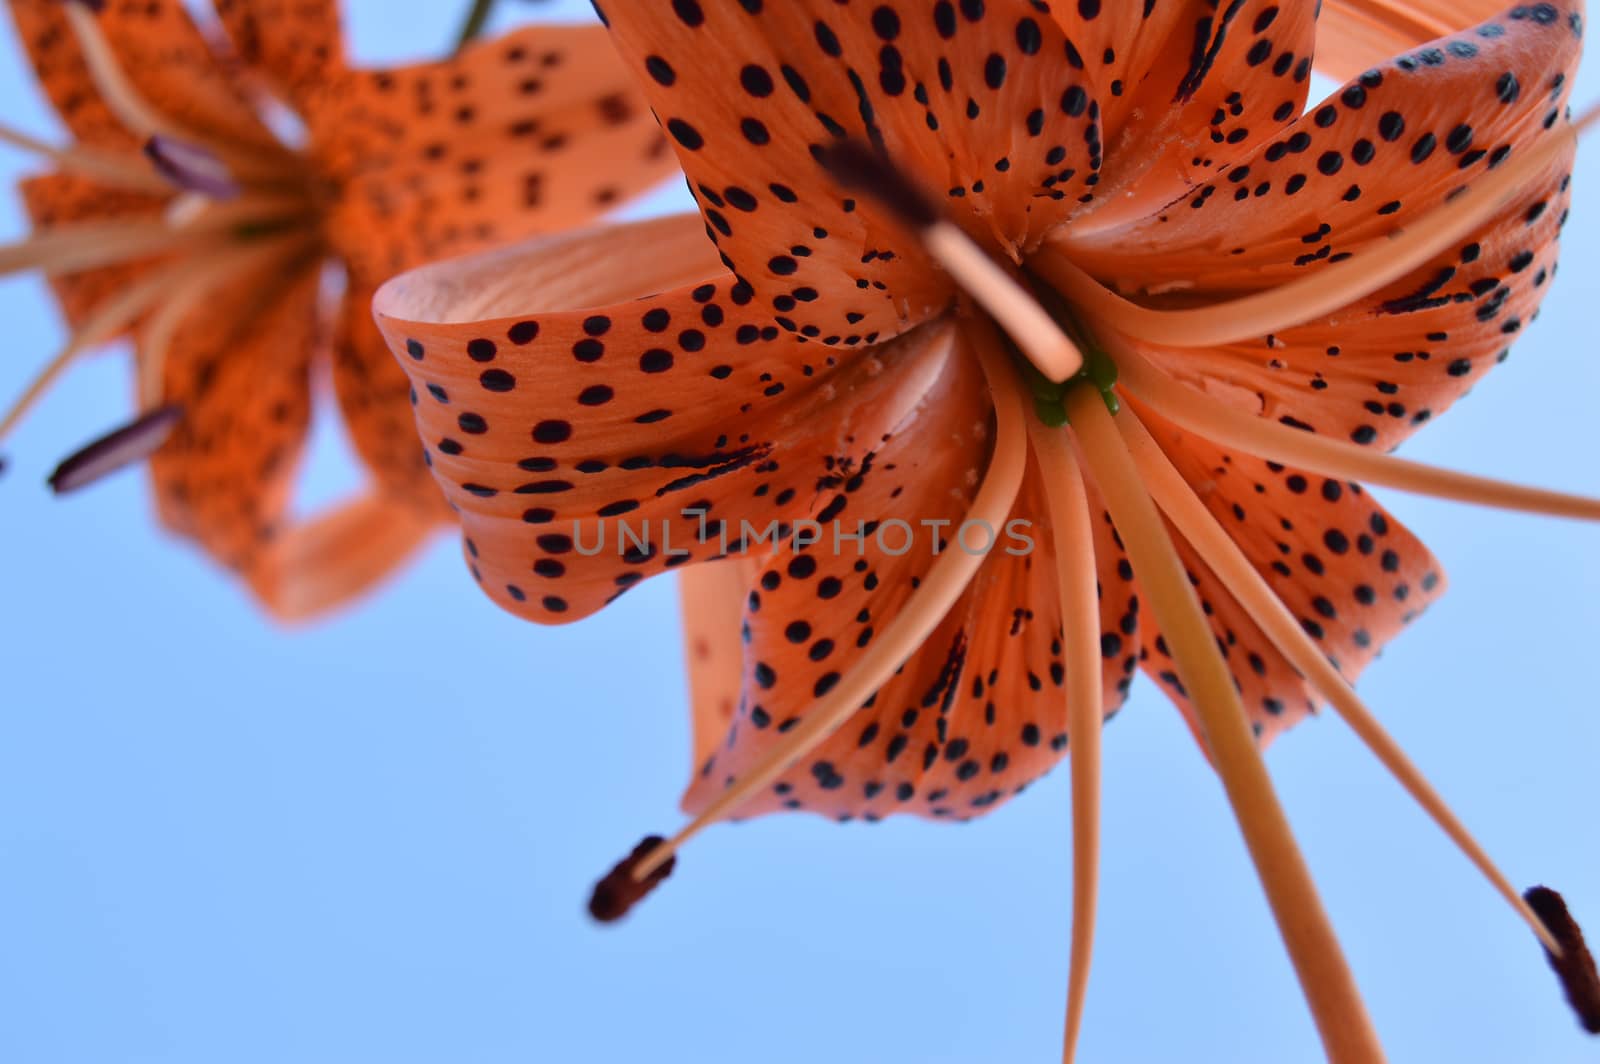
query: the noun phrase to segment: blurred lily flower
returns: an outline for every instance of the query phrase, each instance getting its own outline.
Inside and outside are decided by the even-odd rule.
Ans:
[[[409,388],[369,317],[372,292],[390,274],[422,263],[573,225],[604,213],[673,172],[672,155],[601,27],[539,25],[471,46],[450,60],[366,71],[346,63],[335,1],[217,0],[217,27],[197,24],[179,0],[115,3],[10,0],[10,11],[42,85],[73,139],[64,147],[0,126],[0,140],[40,156],[53,170],[21,185],[36,231],[22,243],[0,248],[0,272],[35,270],[49,276],[73,332],[65,346],[0,420],[5,435],[82,353],[121,337],[132,339],[137,370],[137,418],[65,461],[51,482],[64,492],[148,457],[160,519],[244,579],[266,608],[284,619],[302,618],[340,604],[380,581],[450,515],[428,477],[408,419]],[[342,419],[368,475],[360,496],[308,521],[291,516],[292,483],[308,429],[315,377],[328,370]]]

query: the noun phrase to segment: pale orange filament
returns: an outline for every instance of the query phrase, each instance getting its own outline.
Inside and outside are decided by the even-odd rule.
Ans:
[[[1063,432],[1029,418],[1029,435],[1044,484],[1050,517],[1063,621],[1062,637],[1071,756],[1068,760],[1072,797],[1073,902],[1068,987],[1062,1058],[1065,1064],[1073,1063],[1083,1018],[1094,946],[1099,870],[1101,744],[1104,713],[1097,570],[1089,502],[1083,478]]]
[[[78,42],[87,69],[101,97],[127,130],[142,141],[157,136],[166,136],[205,148],[227,163],[240,177],[272,178],[292,175],[293,167],[288,159],[182,127],[165,116],[149,103],[128,78],[119,58],[99,23],[98,16],[83,3],[67,0],[62,4]]]
[[[294,226],[310,209],[306,198],[285,194],[245,195],[223,203],[181,196],[162,220],[111,220],[68,224],[48,228],[20,242],[0,246],[0,276],[25,270],[36,270],[48,276],[63,275],[213,243],[231,231],[261,227],[276,228]]]
[[[1068,390],[1066,405],[1080,454],[1103,495],[1200,721],[1204,738],[1256,867],[1332,1064],[1375,1064],[1385,1057],[1272,784],[1236,688],[1177,553],[1101,395],[1094,388],[1078,387]]]
[[[58,171],[76,173],[108,185],[156,194],[171,193],[172,185],[151,169],[144,158],[128,154],[123,154],[81,145],[57,147],[0,122],[0,141],[50,160]]]
[[[1107,330],[1098,336],[1117,361],[1121,383],[1130,393],[1172,422],[1219,444],[1272,461],[1343,480],[1371,482],[1406,491],[1501,509],[1589,520],[1600,520],[1600,500],[1481,478],[1382,454],[1360,446],[1287,426],[1225,405],[1171,378],[1139,356],[1124,339]]]
[[[1117,420],[1145,483],[1163,511],[1279,651],[1336,710],[1368,748],[1527,923],[1546,948],[1559,955],[1562,951],[1549,931],[1413,763],[1305,631],[1302,626],[1194,492],[1131,410]]]
[[[914,654],[959,599],[985,560],[982,555],[959,550],[941,552],[913,595],[833,689],[811,706],[799,724],[766,750],[759,760],[697,816],[634,868],[634,880],[642,882],[671,858],[687,841],[731,813],[775,780],[840,727]],[[1025,470],[1027,448],[1023,406],[1011,380],[1012,368],[997,357],[993,342],[976,344],[996,410],[997,438],[989,468],[965,519],[1001,528],[1019,492]]]
[[[196,242],[199,236],[177,230],[163,222],[139,220],[79,223],[50,228],[17,244],[0,245],[0,276],[25,270],[37,270],[46,275],[67,274],[167,252]]]
[[[187,260],[166,266],[117,293],[97,308],[71,337],[63,348],[30,383],[0,420],[0,439],[9,433],[60,376],[84,351],[113,339],[143,313],[156,304],[168,287],[201,275],[210,264]]]
[[[1132,337],[1169,346],[1206,348],[1259,339],[1313,321],[1352,305],[1419,268],[1486,223],[1526,190],[1528,182],[1572,147],[1579,132],[1600,115],[1593,110],[1485,175],[1409,226],[1367,244],[1348,258],[1271,289],[1232,300],[1192,309],[1156,310],[1138,305],[1108,289],[1069,259],[1070,231],[1041,247],[1028,265],[1087,314]]]

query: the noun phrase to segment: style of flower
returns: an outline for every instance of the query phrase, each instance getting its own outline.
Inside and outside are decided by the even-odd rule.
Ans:
[[[179,0],[84,2],[10,0],[10,12],[44,90],[74,139],[64,148],[0,126],[0,139],[45,158],[55,170],[20,185],[36,231],[23,243],[0,248],[0,273],[35,269],[49,276],[73,332],[65,347],[0,422],[3,436],[78,356],[124,335],[134,339],[139,417],[64,462],[51,483],[64,492],[148,455],[160,520],[240,575],[273,614],[298,619],[344,602],[389,573],[450,516],[428,476],[408,418],[409,390],[370,319],[370,295],[388,275],[425,262],[577,224],[599,215],[673,172],[675,163],[627,71],[600,27],[536,26],[469,48],[450,60],[384,70],[357,70],[346,64],[334,1],[217,0],[217,27],[198,26]],[[310,418],[313,379],[327,363],[347,431],[369,475],[364,494],[308,522],[290,517],[291,488]],[[330,263],[342,273],[342,294],[330,291]]]
[[[684,566],[699,769],[684,802],[696,818],[671,840],[648,839],[599,886],[591,911],[615,919],[665,876],[681,844],[714,821],[793,808],[847,817],[975,817],[1002,803],[1072,750],[1075,893],[1066,1057],[1082,1016],[1095,910],[1100,729],[1142,667],[1187,715],[1232,804],[1332,1061],[1380,1061],[1381,1049],[1261,760],[1265,742],[1328,701],[1528,922],[1553,956],[1587,1023],[1600,1027],[1600,995],[1575,930],[1522,899],[1375,720],[1349,685],[1381,647],[1443,590],[1439,563],[1360,486],[1362,481],[1508,508],[1600,519],[1600,503],[1429,468],[1385,454],[1477,383],[1534,315],[1553,272],[1576,134],[1566,107],[1582,29],[1578,3],[1529,4],[1364,72],[1307,112],[1319,3],[1034,4],[1016,0],[859,4],[678,1],[608,5],[604,15],[675,144],[704,218],[670,218],[424,269],[390,282],[375,300],[381,329],[424,398],[415,413],[437,477],[461,513],[472,572],[495,602],[541,624],[586,616],[649,575]]]

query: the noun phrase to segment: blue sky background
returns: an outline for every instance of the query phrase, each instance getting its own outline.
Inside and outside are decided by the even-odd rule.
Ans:
[[[41,485],[55,459],[128,415],[126,359],[115,353],[81,365],[4,449],[13,459],[0,498],[0,1061],[22,1064],[621,1061],[1046,1061],[1057,1052],[1068,925],[1068,800],[1064,770],[989,818],[961,828],[910,821],[844,828],[810,818],[776,818],[709,832],[686,853],[677,877],[622,928],[596,930],[581,911],[591,881],[648,830],[671,829],[689,755],[674,588],[653,581],[598,618],[559,631],[524,626],[479,597],[450,540],[365,606],[305,632],[278,631],[199,556],[155,528],[139,473],[58,502]],[[1384,495],[1450,566],[1453,590],[1370,671],[1362,690],[1518,882],[1550,881],[1600,929],[1595,633],[1600,629],[1600,529]],[[1146,682],[1107,735],[1103,917],[1082,1059],[1272,1064],[1319,1059],[1314,1032],[1216,782],[1169,704]],[[1395,1061],[1592,1061],[1534,942],[1334,718],[1300,728],[1273,750],[1270,764]],[[1424,433],[1407,453],[1471,470],[1599,493],[1594,404],[1600,381],[1592,310],[1600,303],[1600,202],[1582,165],[1562,271],[1542,318],[1480,392]],[[440,46],[457,14],[447,2],[359,0],[349,4],[357,54],[389,61]],[[0,395],[12,395],[61,340],[55,313],[36,280],[0,280]],[[0,36],[0,115],[29,130],[51,130],[7,28]],[[328,499],[354,483],[336,426],[325,426],[307,476],[308,499]],[[0,199],[0,240],[23,233],[14,202]],[[29,160],[3,154],[0,178],[26,173]],[[1576,99],[1600,96],[1595,77],[1583,77]]]

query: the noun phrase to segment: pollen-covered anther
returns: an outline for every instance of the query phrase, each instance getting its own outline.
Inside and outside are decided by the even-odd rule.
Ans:
[[[599,923],[613,923],[622,919],[642,900],[671,875],[676,863],[675,854],[640,877],[636,874],[648,857],[665,843],[664,837],[653,835],[644,839],[595,886],[589,904],[590,915]]]
[[[212,152],[201,146],[171,136],[156,134],[145,141],[144,153],[158,172],[177,187],[215,200],[232,199],[240,194],[240,186],[225,163]]]
[[[165,443],[184,415],[181,406],[167,405],[156,409],[94,441],[65,458],[47,480],[55,494],[64,494],[78,490],[149,457]]]
[[[1587,946],[1581,929],[1570,913],[1561,894],[1547,887],[1539,886],[1525,891],[1524,898],[1549,930],[1561,949],[1560,955],[1545,949],[1552,968],[1556,973],[1583,1028],[1591,1034],[1600,1034],[1600,975],[1597,971],[1595,961]]]

